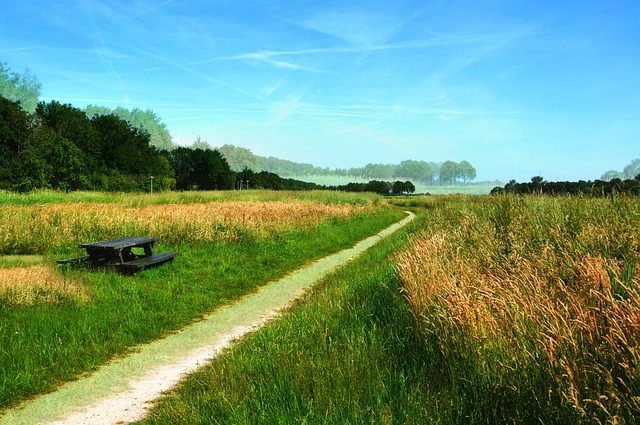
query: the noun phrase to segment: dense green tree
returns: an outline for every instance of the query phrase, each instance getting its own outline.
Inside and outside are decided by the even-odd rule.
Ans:
[[[407,181],[403,182],[399,181],[397,181],[393,183],[392,188],[392,194],[395,195],[407,195],[415,192],[415,187],[411,181]]]
[[[179,147],[171,151],[163,151],[175,172],[176,187],[180,190],[227,190],[232,189],[233,185],[232,173],[227,162],[220,152],[215,150],[192,149],[184,147]]]
[[[87,117],[83,111],[68,104],[62,104],[54,100],[49,103],[40,102],[37,107],[35,112],[35,116],[39,124],[50,129],[57,135],[73,143],[79,150],[79,154],[83,157],[81,161],[85,162],[87,166],[94,167],[98,165],[102,150],[102,144],[100,136],[98,132]]]
[[[36,135],[33,147],[38,150],[38,154],[42,160],[40,168],[45,187],[67,191],[85,189],[88,187],[88,169],[85,162],[86,157],[82,151],[76,144],[49,128],[42,127],[34,134]]]
[[[371,180],[373,181],[368,182],[365,187],[365,191],[370,192],[377,193],[383,195],[388,195],[391,190],[391,184],[387,182],[383,181],[375,180]]]
[[[407,160],[403,160],[397,167],[394,172],[394,177],[399,178],[409,178],[418,181],[426,182],[433,180],[433,171],[429,163],[425,161]]]
[[[130,110],[122,107],[111,109],[107,107],[92,105],[88,105],[84,110],[85,114],[90,118],[103,115],[114,115],[126,121],[136,129],[143,130],[149,134],[150,138],[150,145],[160,150],[169,150],[176,147],[173,141],[170,133],[166,125],[158,115],[152,109],[143,110],[138,108],[134,108]]]
[[[191,150],[192,149],[213,150],[210,144],[205,140],[201,139],[199,135],[191,146]]]
[[[162,152],[166,157],[172,168],[173,169],[176,183],[176,188],[180,190],[190,190],[192,187],[192,181],[191,177],[193,173],[194,165],[192,159],[192,149],[184,147],[179,147],[170,151],[164,151]]]
[[[24,111],[18,103],[0,96],[0,189],[7,190],[13,190],[18,178],[19,172],[23,167],[21,163],[25,150],[28,149],[33,132],[32,127],[32,121],[30,115]]]
[[[626,179],[633,179],[640,174],[640,159],[634,159],[634,160],[630,162],[626,167],[625,165],[623,172],[625,180]]]
[[[12,72],[5,63],[0,62],[0,95],[12,101],[17,102],[26,112],[33,112],[37,105],[42,86],[38,81],[36,77],[32,75],[27,68],[23,74]]]
[[[458,164],[458,176],[463,179],[464,183],[471,180],[475,179],[476,175],[476,170],[468,161],[464,160]]]
[[[444,161],[440,167],[439,178],[441,184],[453,184],[458,176],[458,164],[452,161]]]
[[[114,115],[103,115],[101,116],[96,116],[91,120],[92,124],[100,136],[100,144],[102,149],[102,153],[101,157],[106,167],[112,169],[116,170],[124,174],[131,174],[135,175],[144,174],[148,174],[147,164],[152,151],[149,145],[149,135],[134,127],[126,121]]]
[[[609,181],[613,179],[620,179],[624,178],[624,173],[614,170],[610,170],[606,172],[601,176],[601,179],[605,181]]]

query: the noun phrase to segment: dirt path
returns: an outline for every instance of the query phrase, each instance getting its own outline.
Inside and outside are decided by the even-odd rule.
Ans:
[[[0,419],[2,425],[21,424],[79,425],[124,424],[143,418],[148,411],[149,403],[174,386],[187,374],[195,370],[217,354],[234,339],[260,327],[319,280],[411,221],[415,216],[409,212],[408,217],[377,234],[360,242],[353,247],[319,260],[278,281],[271,283],[244,297],[234,304],[221,308],[198,322],[189,326],[170,336],[141,347],[139,351],[125,358],[106,365],[90,376],[65,385],[55,392],[39,397],[18,410],[10,411]]]

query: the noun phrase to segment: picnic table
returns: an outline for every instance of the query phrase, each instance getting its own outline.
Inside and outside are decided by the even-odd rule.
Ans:
[[[86,249],[87,255],[82,257],[60,260],[57,262],[62,264],[71,263],[87,262],[93,266],[114,266],[122,271],[134,272],[142,270],[149,267],[153,267],[173,260],[177,253],[173,252],[166,252],[153,254],[153,247],[158,238],[156,237],[126,237],[115,239],[89,243],[80,244],[79,247]]]

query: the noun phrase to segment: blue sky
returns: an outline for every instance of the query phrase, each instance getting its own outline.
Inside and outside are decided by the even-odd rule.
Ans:
[[[606,170],[621,169],[640,154],[640,2],[635,0],[473,1],[362,1],[70,0],[4,0],[0,17],[0,60],[19,73],[27,67],[43,85],[41,100],[57,100],[81,108],[88,104],[154,110],[166,123],[176,143],[189,146],[198,136],[215,146],[230,144],[251,149],[256,155],[273,156],[323,167],[351,168],[373,163],[397,163],[406,159],[432,161],[469,160],[479,172],[476,180],[527,181],[536,174],[550,181],[599,178]]]

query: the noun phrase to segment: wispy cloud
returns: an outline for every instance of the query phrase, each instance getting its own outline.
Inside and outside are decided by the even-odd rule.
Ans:
[[[235,59],[241,59],[251,61],[251,60],[255,61],[264,62],[277,68],[294,70],[310,72],[315,73],[321,73],[326,71],[318,69],[304,66],[281,60],[275,59],[275,54],[274,56],[267,54],[262,54],[262,51],[257,53],[251,53],[244,55],[237,56]]]
[[[194,63],[201,64],[224,60],[258,61],[267,63],[277,67],[294,69],[315,72],[326,72],[317,69],[296,65],[278,58],[286,57],[316,55],[353,54],[359,54],[383,51],[421,49],[436,47],[443,47],[455,45],[477,45],[483,47],[476,56],[465,58],[465,64],[467,65],[478,59],[482,55],[505,46],[517,39],[530,34],[534,28],[525,28],[512,32],[502,32],[489,34],[459,35],[435,35],[429,39],[409,40],[392,43],[386,42],[375,44],[363,44],[347,46],[290,50],[266,50],[230,56],[213,58]]]
[[[124,81],[122,77],[115,67],[113,62],[114,58],[122,58],[123,55],[115,52],[107,47],[105,41],[99,36],[96,37],[99,42],[100,46],[92,51],[97,54],[105,65],[107,66],[113,76],[115,77],[119,84],[123,97],[124,104],[128,105],[130,101],[129,95]]]
[[[328,10],[315,13],[311,18],[301,20],[295,23],[303,27],[336,37],[353,45],[364,46],[373,46],[385,43],[398,33],[403,25],[403,21],[396,19],[386,11],[370,10]]]

